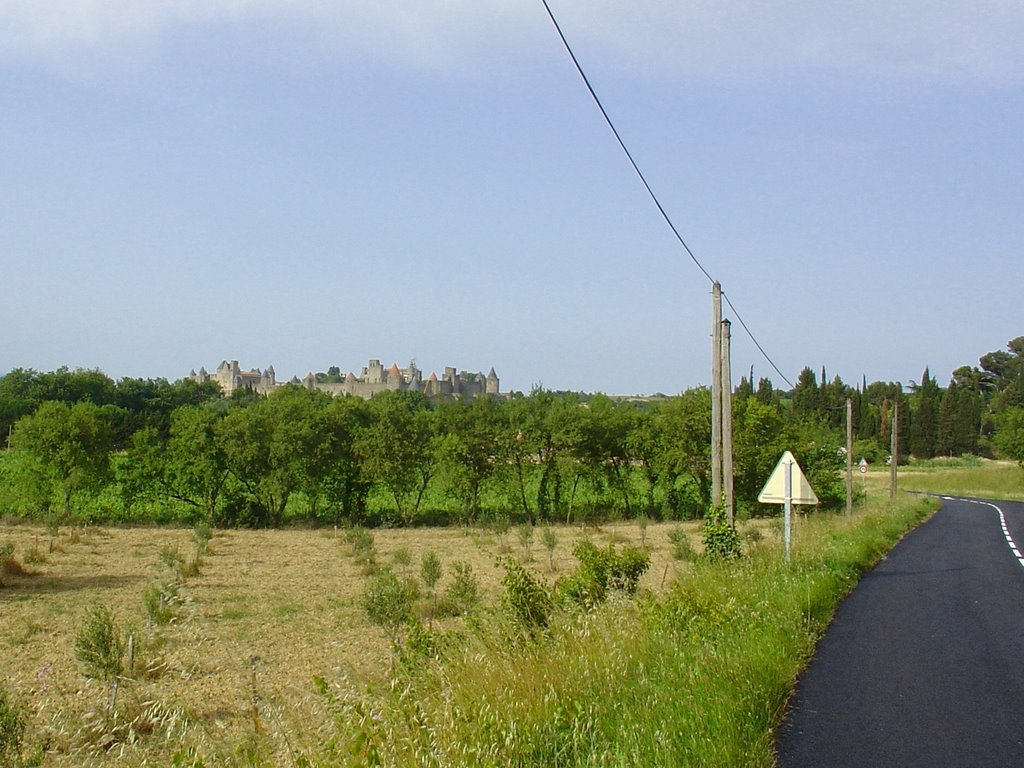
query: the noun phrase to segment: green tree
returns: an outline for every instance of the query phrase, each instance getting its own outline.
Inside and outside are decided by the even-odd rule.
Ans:
[[[455,400],[442,403],[436,410],[440,437],[438,446],[444,485],[447,492],[459,505],[458,517],[466,524],[480,517],[484,485],[494,474],[498,460],[499,406],[490,398],[477,398],[472,401]]]
[[[782,453],[789,447],[786,432],[786,426],[779,408],[764,405],[755,399],[746,401],[741,408],[734,409],[733,421],[734,435],[734,495],[737,508],[752,509],[756,504],[756,498]],[[710,502],[704,509],[711,509]]]
[[[573,393],[556,393],[536,387],[527,397],[515,397],[505,403],[502,408],[505,419],[499,432],[499,441],[510,476],[509,485],[515,506],[521,509],[523,516],[531,523],[563,517],[568,521],[574,515],[577,489],[587,472],[587,466],[578,459],[581,436],[582,409],[579,397]],[[530,480],[535,476],[535,486]],[[528,487],[536,491],[530,494]]]
[[[221,505],[229,475],[225,450],[220,432],[223,415],[208,407],[195,405],[185,405],[175,410],[171,416],[170,435],[166,450],[164,468],[160,478],[163,489],[170,496],[195,508],[208,523],[215,525],[231,524],[237,521],[223,518]]]
[[[1014,460],[1024,467],[1024,407],[1014,406],[1005,410],[1000,416],[995,441],[1001,456]]]
[[[629,435],[635,422],[633,409],[616,405],[607,395],[599,394],[591,398],[581,413],[577,453],[579,460],[588,465],[593,475],[603,477],[605,487],[609,488],[621,504],[621,510],[626,518],[634,516],[630,488],[632,457],[629,450]]]
[[[911,400],[910,438],[909,449],[915,457],[923,459],[932,458],[935,454],[938,426],[938,416],[941,394],[936,382],[926,366],[920,383]]]
[[[11,447],[32,457],[34,462],[25,466],[33,466],[60,497],[65,518],[70,516],[73,497],[78,493],[99,488],[109,475],[110,427],[100,408],[93,403],[84,401],[69,405],[63,402],[50,401],[42,404],[34,414],[22,418],[16,424],[11,437]]]
[[[711,396],[708,387],[688,389],[680,395],[665,402],[656,412],[655,421],[661,436],[661,456],[657,463],[659,478],[664,490],[666,502],[673,517],[696,517],[702,515],[711,503]],[[755,399],[746,399],[743,408],[759,401]]]
[[[410,524],[418,514],[422,500],[436,467],[436,433],[433,422],[433,414],[425,397],[414,392],[388,391],[374,396],[370,401],[370,422],[356,437],[355,450],[361,461],[364,478],[383,487],[392,495],[399,516],[405,524]]]
[[[798,415],[816,417],[822,414],[822,394],[819,389],[815,372],[809,367],[804,367],[799,375],[798,379],[791,396],[794,410]]]
[[[369,422],[369,410],[365,400],[353,397],[320,399],[315,415],[314,441],[304,467],[303,487],[310,500],[310,512],[315,517],[319,517],[322,506],[326,506],[333,521],[337,524],[342,516],[350,522],[359,522],[365,515],[369,484],[363,477],[359,458],[355,449],[355,438]]]
[[[308,460],[314,449],[317,436],[313,428],[314,394],[298,386],[285,386],[247,407],[231,409],[221,422],[219,432],[227,469],[242,487],[251,504],[251,512],[244,521],[248,524],[277,526],[282,523],[288,502],[294,492],[301,489]]]

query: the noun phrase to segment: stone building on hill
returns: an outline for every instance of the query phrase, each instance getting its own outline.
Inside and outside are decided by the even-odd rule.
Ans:
[[[441,378],[432,372],[426,380],[413,361],[405,368],[398,368],[396,363],[386,370],[378,359],[371,359],[357,378],[351,371],[345,376],[308,373],[304,379],[293,378],[289,383],[300,385],[312,390],[319,390],[335,396],[356,396],[368,399],[379,392],[390,391],[418,391],[431,398],[451,398],[472,399],[483,395],[500,396],[499,380],[493,368],[487,374],[458,371],[453,367],[446,367]],[[257,369],[241,370],[237,361],[224,360],[212,375],[202,367],[199,372],[191,371],[189,378],[197,382],[215,381],[228,396],[237,389],[250,389],[260,394],[267,394],[283,384],[278,382],[272,365],[264,371]]]

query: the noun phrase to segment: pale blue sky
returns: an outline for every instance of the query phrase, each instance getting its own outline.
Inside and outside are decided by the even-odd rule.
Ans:
[[[335,365],[357,372],[370,356],[438,371],[446,365],[500,373],[503,390],[533,386],[624,394],[679,391],[709,380],[710,285],[670,235],[584,89],[539,1],[345,2],[226,0],[0,0],[0,368],[99,367],[111,376],[178,377],[229,358],[288,377]],[[590,2],[551,0],[551,5],[624,139],[687,242],[791,381],[806,364],[846,380],[917,380],[927,364],[944,384],[952,370],[1024,333],[1024,155],[1024,7],[1018,2]],[[733,371],[778,379],[735,323]]]

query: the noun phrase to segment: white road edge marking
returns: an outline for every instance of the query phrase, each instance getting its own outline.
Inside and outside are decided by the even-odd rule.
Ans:
[[[997,511],[999,515],[1000,523],[1004,536],[1011,551],[1023,568],[1024,566],[1024,559],[1014,540],[1008,530],[1004,514],[1001,508],[994,504],[987,502],[979,501],[975,501],[975,503],[991,507]]]

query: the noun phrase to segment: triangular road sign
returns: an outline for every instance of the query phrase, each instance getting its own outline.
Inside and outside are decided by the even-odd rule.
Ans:
[[[804,475],[791,452],[785,451],[758,497],[759,502],[769,504],[782,504],[786,503],[785,492],[785,472],[787,463],[791,465],[791,503],[799,505],[815,505],[819,503],[817,496]]]

